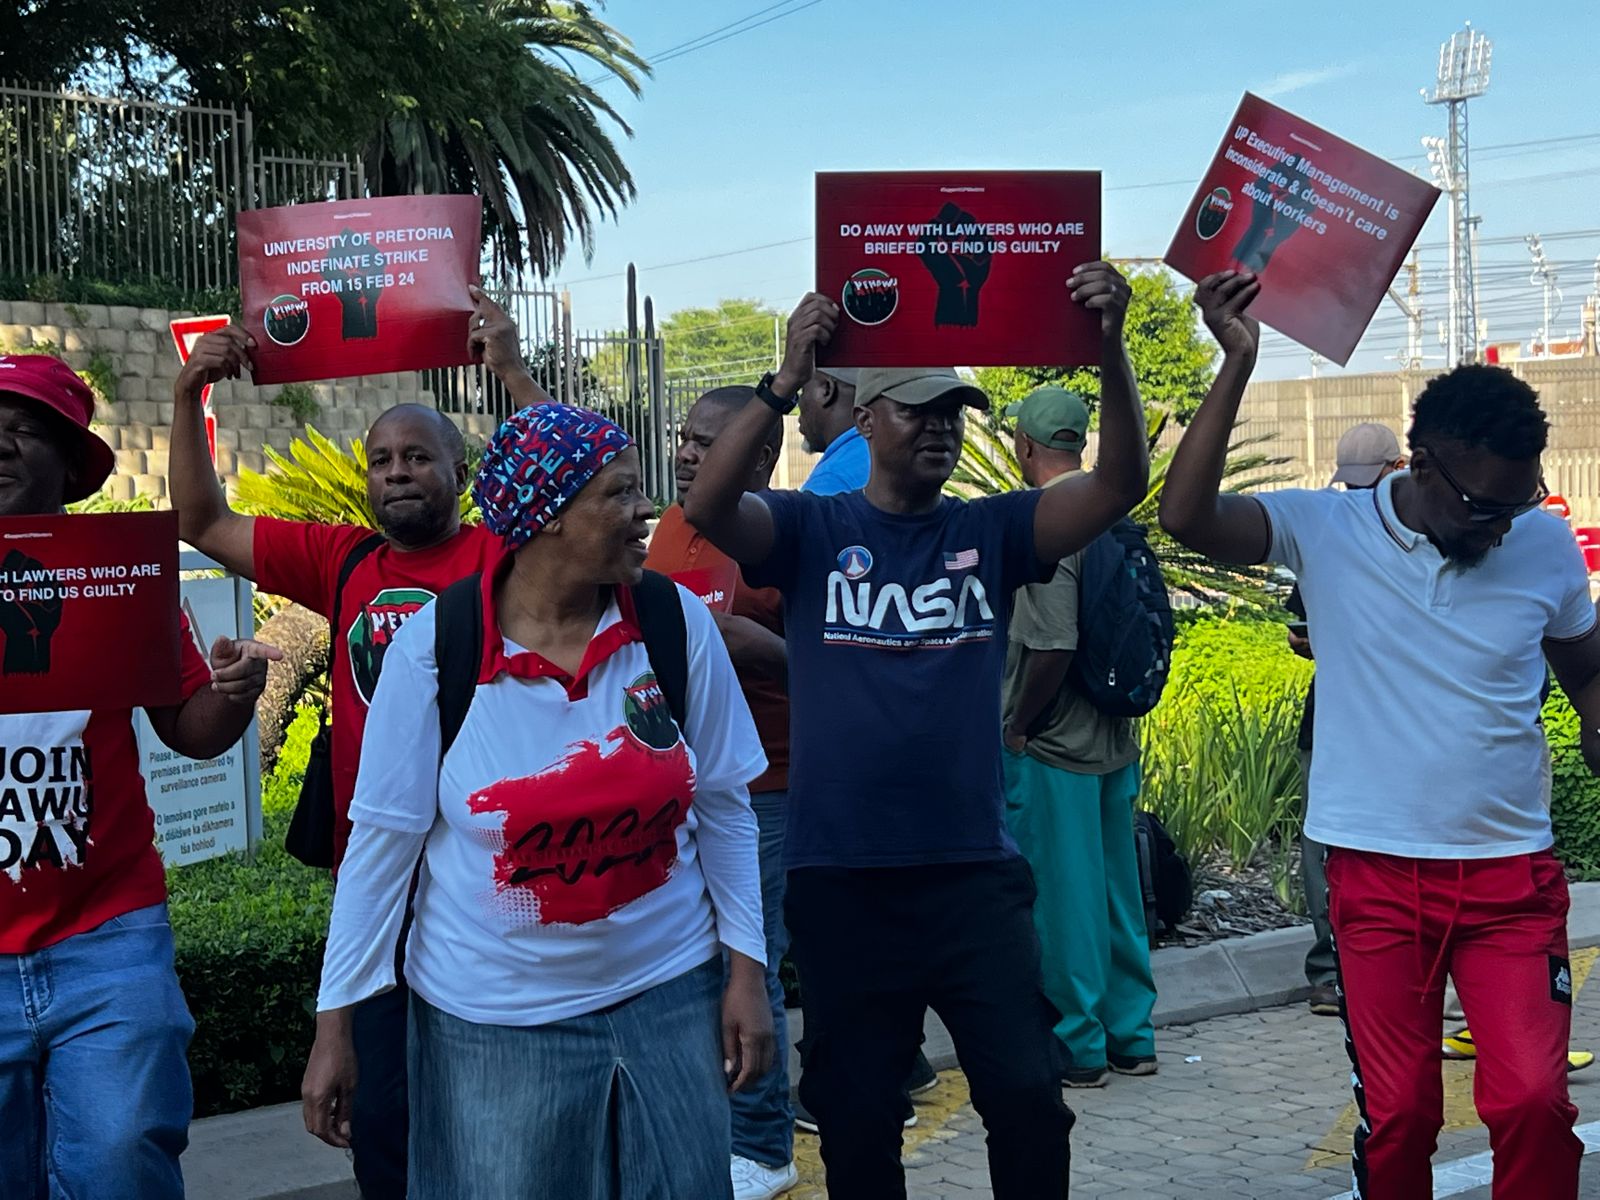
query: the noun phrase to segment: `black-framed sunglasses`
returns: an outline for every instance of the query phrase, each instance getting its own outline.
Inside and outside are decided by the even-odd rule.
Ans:
[[[1430,447],[1423,447],[1429,451],[1430,460],[1446,483],[1456,492],[1468,510],[1469,520],[1475,523],[1490,523],[1502,520],[1514,519],[1540,506],[1551,494],[1542,476],[1534,493],[1530,498],[1517,504],[1505,505],[1486,502],[1472,496],[1447,469],[1439,455]]]

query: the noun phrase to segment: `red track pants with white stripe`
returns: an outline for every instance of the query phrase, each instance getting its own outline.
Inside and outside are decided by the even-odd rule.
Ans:
[[[1453,977],[1478,1051],[1474,1091],[1477,1110],[1488,1128],[1494,1156],[1493,1200],[1576,1200],[1583,1146],[1572,1130],[1577,1113],[1568,1096],[1566,1069],[1572,994],[1566,935],[1568,892],[1560,864],[1550,852],[1484,860],[1418,860],[1336,848],[1328,854],[1327,877],[1354,1088],[1363,1119],[1354,1136],[1353,1191],[1358,1200],[1431,1200],[1431,1160],[1444,1119],[1440,1045],[1445,974]]]

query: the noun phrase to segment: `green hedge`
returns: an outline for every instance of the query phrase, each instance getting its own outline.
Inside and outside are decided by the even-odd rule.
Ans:
[[[281,846],[315,728],[315,712],[304,709],[291,725],[277,769],[263,785],[264,837],[254,862],[237,855],[171,870],[168,874],[178,973],[197,1027],[190,1053],[197,1117],[296,1099],[314,1030],[313,1017],[325,935],[332,906],[332,887],[327,872],[308,868],[289,857]]]
[[[1580,720],[1563,693],[1556,688],[1544,706],[1544,721],[1552,752],[1553,794],[1552,818],[1555,837],[1555,851],[1575,878],[1600,879],[1600,780],[1592,774],[1583,759],[1579,744]]]

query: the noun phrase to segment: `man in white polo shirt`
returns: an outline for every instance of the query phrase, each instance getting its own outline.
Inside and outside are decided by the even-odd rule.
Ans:
[[[1225,272],[1202,281],[1196,299],[1226,354],[1219,375],[1173,458],[1160,508],[1163,527],[1192,549],[1230,563],[1282,563],[1298,576],[1317,650],[1318,698],[1307,835],[1330,847],[1327,872],[1347,1036],[1362,1121],[1355,1132],[1353,1192],[1361,1200],[1431,1197],[1431,1159],[1444,1114],[1437,1042],[1446,973],[1454,977],[1479,1050],[1475,1096],[1495,1151],[1494,1196],[1575,1200],[1582,1152],[1565,1083],[1572,992],[1566,937],[1567,891],[1541,792],[1542,732],[1536,723],[1547,660],[1583,720],[1585,758],[1600,763],[1600,640],[1584,567],[1568,529],[1536,508],[1546,494],[1539,468],[1548,426],[1533,390],[1502,369],[1467,365],[1434,379],[1417,399],[1410,433],[1411,466],[1365,491],[1284,491],[1252,497],[1219,492],[1227,445],[1257,350],[1260,327],[1244,313],[1260,286],[1252,274]]]

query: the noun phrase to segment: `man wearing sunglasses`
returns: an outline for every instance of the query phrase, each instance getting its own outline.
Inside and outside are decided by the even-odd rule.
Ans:
[[[1565,1083],[1572,989],[1566,939],[1567,891],[1542,794],[1543,733],[1537,724],[1547,661],[1584,723],[1584,754],[1592,769],[1600,762],[1600,637],[1582,558],[1564,523],[1536,510],[1547,494],[1539,468],[1549,429],[1533,389],[1497,367],[1465,366],[1433,379],[1417,399],[1410,434],[1411,466],[1366,491],[1283,491],[1252,497],[1219,492],[1227,445],[1258,347],[1260,327],[1245,312],[1261,286],[1250,273],[1224,272],[1202,280],[1195,299],[1226,354],[1216,381],[1173,458],[1160,507],[1163,527],[1193,550],[1233,563],[1280,562],[1296,573],[1315,638],[1319,680],[1307,834],[1328,847],[1327,875],[1341,998],[1361,1120],[1354,1142],[1354,1195],[1369,1200],[1431,1196],[1431,1160],[1444,1114],[1437,1046],[1447,973],[1454,977],[1477,1047],[1476,1098],[1495,1150],[1494,1195],[1575,1200],[1582,1152]]]

